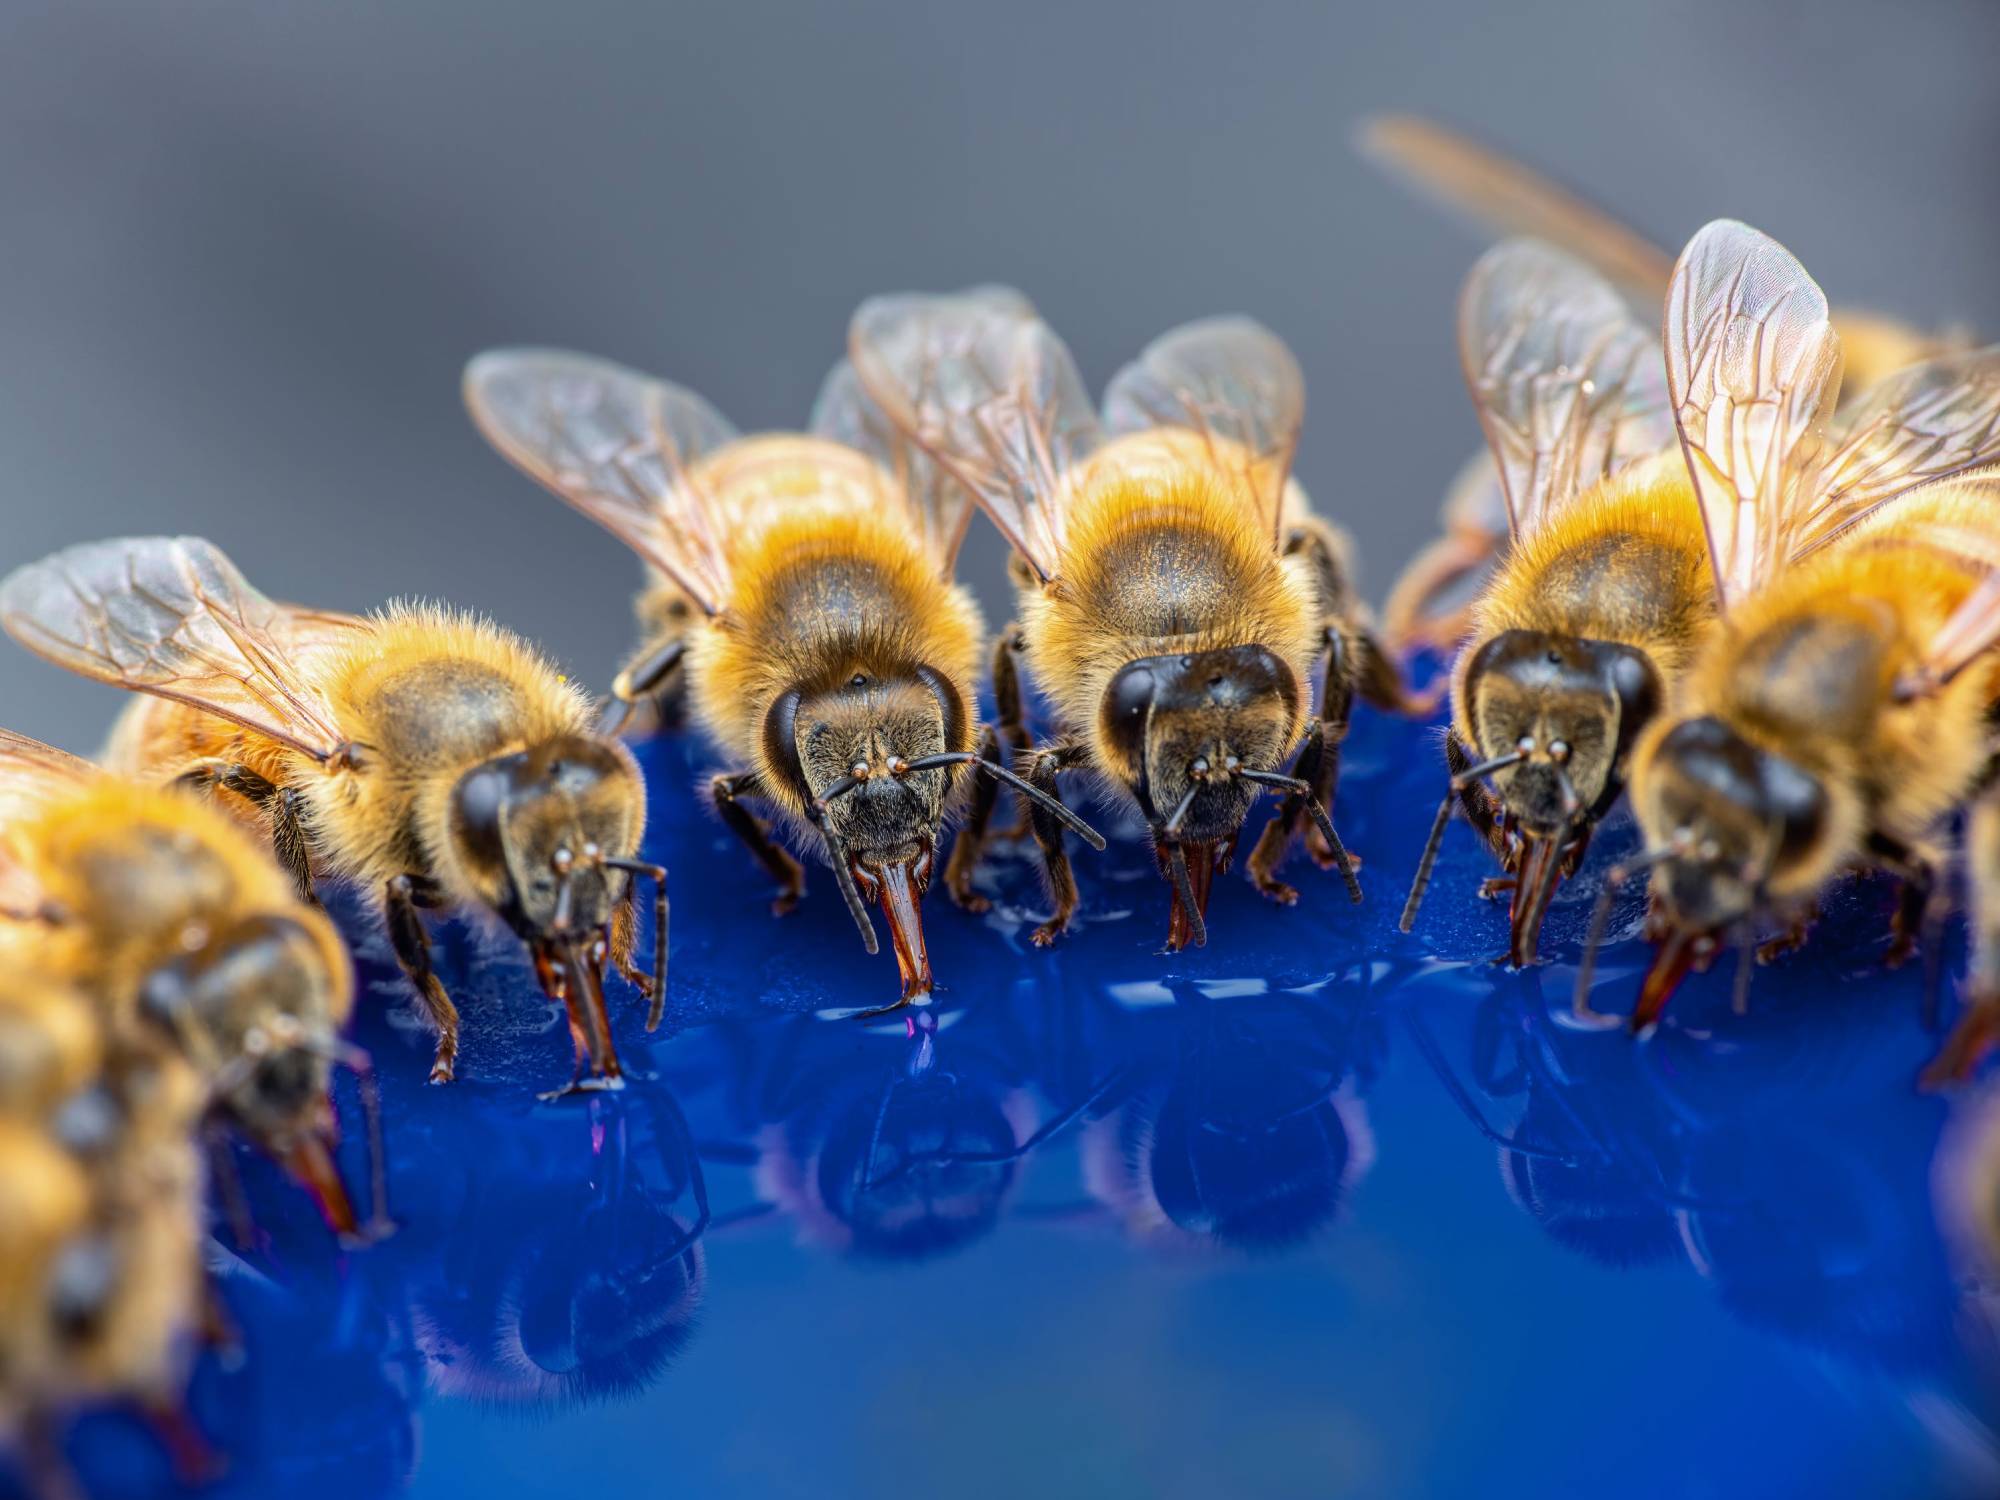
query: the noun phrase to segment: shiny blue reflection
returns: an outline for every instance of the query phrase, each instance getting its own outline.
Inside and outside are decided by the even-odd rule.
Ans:
[[[1540,971],[1498,970],[1505,914],[1473,894],[1488,869],[1467,828],[1454,826],[1415,935],[1393,926],[1442,778],[1432,731],[1365,717],[1350,744],[1337,818],[1364,863],[1365,905],[1305,866],[1298,909],[1268,906],[1238,878],[1217,885],[1206,950],[1161,956],[1167,901],[1147,851],[1129,837],[1078,864],[1086,901],[1077,933],[1049,954],[1027,946],[1041,900],[1026,850],[1003,846],[986,878],[993,911],[973,919],[933,897],[928,926],[941,1003],[913,1023],[830,1018],[895,996],[893,962],[864,956],[823,872],[799,913],[774,921],[757,870],[691,795],[706,762],[679,738],[641,747],[656,796],[648,853],[671,866],[674,918],[669,1024],[649,1039],[629,991],[612,994],[632,1085],[622,1093],[541,1106],[531,1095],[568,1075],[568,1038],[510,947],[461,926],[440,933],[442,968],[468,1017],[461,1083],[435,1090],[383,944],[363,934],[364,1039],[384,1072],[398,1234],[367,1252],[339,1253],[300,1197],[257,1160],[238,1159],[259,1236],[239,1246],[220,1225],[212,1261],[243,1357],[202,1356],[192,1407],[230,1469],[213,1494],[284,1497],[549,1493],[1104,1495],[1988,1494],[2000,1491],[1989,1327],[1971,1280],[1944,1253],[1932,1203],[1933,1156],[1949,1107],[1911,1087],[1931,1046],[1922,969],[1878,970],[1891,891],[1865,882],[1839,893],[1812,948],[1755,976],[1748,1016],[1732,1015],[1728,971],[1690,981],[1649,1043],[1575,1023],[1568,993],[1599,873],[1633,842],[1615,820],[1553,914]],[[70,1445],[85,1479],[102,1494],[174,1494],[159,1445],[131,1418],[87,1419]],[[1594,1001],[1624,1010],[1642,962],[1636,891],[1616,908]],[[1962,959],[1955,932],[1936,951],[1946,977]]]

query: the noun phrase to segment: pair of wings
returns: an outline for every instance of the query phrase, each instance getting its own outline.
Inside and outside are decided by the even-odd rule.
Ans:
[[[899,511],[943,576],[950,576],[971,515],[968,496],[882,416],[845,360],[825,378],[804,437],[739,444],[742,434],[705,399],[685,388],[591,356],[545,349],[501,349],[479,355],[466,367],[462,394],[481,434],[511,463],[632,548],[713,617],[727,609],[733,589],[730,557],[734,542],[759,525],[768,507],[793,502],[802,489],[826,499]],[[1033,316],[1024,299],[1002,288],[980,288],[966,295],[1005,316]],[[787,466],[793,477],[777,494],[768,480],[773,466]]]
[[[252,587],[221,549],[197,537],[135,537],[80,544],[18,569],[0,582],[0,627],[36,654],[89,678],[192,705],[323,761],[331,758],[348,740],[309,669],[312,657],[375,628],[366,620],[275,603]],[[7,769],[38,761],[16,744],[4,758]]]
[[[1073,479],[1112,438],[1157,430],[1191,440],[1132,460],[1136,465],[1195,460],[1227,475],[1277,543],[1286,486],[1304,415],[1304,376],[1282,340],[1247,318],[1217,318],[1189,324],[1156,340],[1110,382],[1099,417],[1067,346],[1020,300],[975,292],[950,295],[903,294],[873,298],[858,310],[850,326],[850,360],[860,383],[891,422],[959,482],[1045,583],[1063,572],[1067,509],[1081,491]]]

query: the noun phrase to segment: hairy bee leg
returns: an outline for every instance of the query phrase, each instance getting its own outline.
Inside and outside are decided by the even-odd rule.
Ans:
[[[783,916],[795,909],[804,891],[804,873],[801,863],[771,838],[767,826],[740,803],[740,799],[761,795],[761,788],[755,772],[717,775],[710,783],[711,799],[719,816],[778,885],[779,892],[771,907],[774,915]]]
[[[209,759],[189,769],[176,779],[181,785],[223,790],[242,797],[264,812],[269,820],[273,850],[280,864],[292,878],[297,897],[307,905],[320,906],[310,865],[309,844],[301,812],[303,800],[295,788],[282,788],[251,768],[232,762]]]
[[[685,638],[675,638],[650,649],[643,649],[620,670],[612,685],[612,704],[608,706],[602,732],[612,736],[623,730],[640,704],[651,698],[662,722],[672,722],[670,714],[677,712],[683,683],[677,676],[686,652]]]
[[[1351,655],[1355,663],[1355,689],[1361,699],[1376,708],[1412,717],[1428,717],[1437,707],[1448,687],[1448,677],[1421,692],[1410,689],[1393,655],[1373,630],[1364,626],[1354,632]]]
[[[1868,838],[1868,851],[1874,863],[1901,881],[1898,904],[1891,923],[1891,939],[1883,960],[1887,966],[1898,967],[1916,953],[1935,884],[1939,860],[1930,852],[1878,833]]]
[[[1036,806],[1031,809],[1032,828],[1041,853],[1046,888],[1054,906],[1054,915],[1034,930],[1030,938],[1037,947],[1049,947],[1068,926],[1080,901],[1063,840],[1064,826],[1051,814]],[[1030,754],[1023,773],[1028,781],[1052,799],[1060,799],[1056,776],[1063,771],[1080,768],[1088,764],[1089,749],[1080,741],[1066,736]]]
[[[1755,961],[1760,964],[1769,964],[1804,947],[1818,918],[1818,910],[1816,904],[1802,911],[1788,923],[1781,933],[1755,946]]]
[[[1278,811],[1263,830],[1246,863],[1247,875],[1259,893],[1284,905],[1295,905],[1299,893],[1294,887],[1276,878],[1276,871],[1286,856],[1304,813],[1307,798],[1299,792],[1286,793]],[[1330,758],[1337,767],[1338,743],[1330,743],[1319,720],[1312,723],[1290,774],[1307,783],[1326,806],[1331,778],[1326,766]],[[1308,848],[1320,862],[1311,840],[1321,837],[1316,828],[1308,834]]]
[[[397,961],[414,986],[421,1005],[438,1035],[429,1081],[435,1084],[453,1081],[459,1038],[459,1013],[432,969],[427,935],[417,906],[415,882],[406,874],[388,880],[383,904],[385,921]]]
[[[139,1410],[167,1456],[175,1478],[182,1485],[197,1487],[210,1485],[223,1475],[226,1465],[216,1450],[196,1425],[181,1396],[155,1391],[138,1402]]]
[[[990,908],[990,901],[971,886],[986,842],[989,823],[997,802],[1000,783],[990,772],[974,776],[971,806],[966,820],[956,835],[944,874],[946,888],[955,904],[968,911],[982,912]],[[999,737],[992,725],[982,730],[979,748],[981,758],[995,764],[1004,764]]]
[[[1495,815],[1491,800],[1482,783],[1468,781],[1460,791],[1460,807],[1480,838],[1499,856],[1505,857],[1505,836]],[[1462,776],[1474,763],[1465,745],[1454,730],[1446,734],[1445,749],[1448,773],[1454,778]]]
[[[996,708],[995,721],[998,735],[1012,762],[1019,762],[1032,746],[1033,738],[1026,725],[1025,710],[1019,674],[1018,655],[1025,647],[1017,623],[1009,622],[996,639],[991,666]],[[1017,838],[1031,832],[1032,822],[1028,809],[1021,807],[1013,824],[1005,830],[1004,837]]]
[[[1966,1082],[2000,1041],[2000,784],[1990,784],[1973,804],[1966,822],[1964,848],[1971,922],[1971,957],[1964,987],[1964,1011],[1939,1051],[1919,1080],[1925,1088],[1943,1088]]]

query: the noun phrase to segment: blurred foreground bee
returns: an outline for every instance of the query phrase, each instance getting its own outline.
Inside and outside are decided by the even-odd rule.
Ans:
[[[313,1193],[330,1227],[346,1237],[364,1234],[332,1157],[335,1134],[329,1075],[336,1061],[356,1071],[368,1113],[375,1189],[368,1234],[386,1229],[379,1121],[369,1059],[340,1036],[351,1005],[352,980],[346,952],[325,913],[300,903],[284,873],[218,811],[176,791],[140,786],[32,739],[0,731],[0,918],[0,961],[29,964],[65,979],[96,1004],[99,1024],[131,1046],[163,1044],[177,1049],[200,1078],[214,1115],[233,1124]]]
[[[81,1406],[134,1403],[159,1426],[185,1479],[207,1470],[209,1456],[181,1410],[192,1340],[202,1320],[202,1176],[193,1130],[204,1105],[200,1083],[175,1053],[104,1036],[90,1000],[16,957],[0,979],[0,1439],[17,1441],[29,1480],[49,1495],[75,1493],[59,1447],[62,1419]]]
[[[1228,863],[1254,799],[1269,788],[1287,795],[1247,862],[1254,884],[1286,905],[1298,895],[1275,874],[1306,815],[1314,821],[1316,859],[1340,870],[1354,901],[1361,892],[1328,811],[1353,695],[1398,706],[1401,693],[1350,588],[1343,540],[1310,514],[1288,471],[1303,415],[1303,379],[1287,348],[1271,333],[1242,318],[1195,323],[1161,337],[1110,384],[1100,425],[1067,349],[1027,308],[975,295],[901,295],[866,302],[852,323],[851,352],[860,381],[896,424],[960,481],[1014,546],[1022,565],[1023,628],[1004,632],[993,668],[1003,730],[1024,742],[1012,652],[1022,650],[1061,720],[1061,734],[1025,759],[1029,780],[1052,798],[1061,772],[1093,770],[1144,816],[1173,894],[1167,949],[1206,942],[1204,915],[1213,874]],[[1044,946],[1069,926],[1078,895],[1054,820],[1039,806],[1032,817],[1056,911],[1032,936]],[[1317,716],[1307,705],[1312,669],[1324,654],[1328,666]],[[984,832],[976,814],[965,836]]]
[[[1003,764],[995,735],[978,727],[975,692],[982,631],[975,603],[950,577],[969,514],[963,495],[892,441],[845,364],[828,377],[807,433],[742,437],[695,393],[600,360],[552,351],[522,350],[482,354],[466,370],[466,398],[477,424],[505,457],[636,550],[705,612],[699,625],[641,650],[646,659],[682,658],[695,717],[713,741],[744,769],[715,776],[710,790],[717,813],[779,884],[776,912],[792,910],[803,891],[802,867],[742,803],[754,798],[773,808],[794,836],[820,844],[869,953],[877,943],[863,895],[880,902],[899,964],[903,992],[886,1010],[930,1002],[933,981],[919,913],[960,769],[975,766],[1029,796],[1054,841],[1065,825],[1100,848],[1103,839],[1044,790],[1029,786]],[[980,844],[975,832],[955,847],[945,881],[960,904],[978,904],[969,882]],[[975,829],[994,800],[990,782],[975,794]],[[654,679],[644,674],[621,691],[642,693]]]
[[[213,788],[269,836],[302,897],[311,899],[315,870],[372,884],[395,952],[438,1035],[432,1081],[452,1078],[458,1049],[458,1012],[432,968],[419,908],[467,907],[495,914],[528,944],[544,991],[566,1004],[578,1064],[570,1088],[621,1086],[600,984],[605,953],[652,998],[652,1026],[664,1001],[665,871],[634,859],[645,820],[644,785],[627,749],[591,731],[591,703],[524,642],[488,622],[432,607],[394,605],[369,621],[275,604],[257,592],[220,550],[202,539],[154,537],[85,543],[18,570],[0,585],[0,625],[32,650],[83,675],[157,696],[132,705],[113,734],[109,766],[146,781],[176,780]],[[648,981],[632,967],[634,875],[656,882],[654,978]]]
[[[1773,914],[1794,923],[1781,947],[1800,941],[1820,891],[1843,870],[1874,865],[1903,879],[1895,953],[1912,944],[1942,857],[1934,840],[1948,815],[1992,783],[1994,715],[2000,692],[2000,474],[1971,472],[2000,458],[2000,347],[1937,358],[1881,383],[1849,412],[1835,442],[1824,428],[1841,380],[1840,342],[1818,287],[1782,246],[1740,222],[1715,221],[1692,239],[1675,270],[1666,316],[1668,380],[1677,425],[1708,535],[1722,623],[1686,676],[1674,711],[1648,726],[1634,751],[1631,780],[1645,851],[1614,877],[1650,868],[1659,948],[1630,1021],[1634,1031],[1652,1027],[1682,975],[1734,933],[1748,961],[1757,920]],[[1948,1072],[1969,1065],[1995,1032],[1997,991],[1983,971],[1974,978],[1975,1007],[1938,1065]],[[1973,863],[1981,934],[2000,930],[1991,839],[1990,790],[1973,819]]]
[[[1525,165],[1430,120],[1391,114],[1365,121],[1357,141],[1364,155],[1399,179],[1487,230],[1542,239],[1587,262],[1648,316],[1665,298],[1674,257],[1596,206],[1540,176]],[[1490,525],[1497,493],[1490,465],[1475,464],[1455,482],[1445,504],[1446,536],[1417,556],[1398,581],[1384,612],[1385,636],[1394,647],[1423,645],[1446,650],[1464,634],[1470,619],[1467,582],[1489,568],[1508,540],[1506,527]],[[1831,314],[1846,351],[1847,390],[1856,395],[1912,363],[1971,347],[1960,331],[1926,332],[1870,312],[1849,308]]]
[[[1507,877],[1487,889],[1511,891],[1509,960],[1517,966],[1534,962],[1543,920],[1557,883],[1578,868],[1594,828],[1622,791],[1627,758],[1641,726],[1663,705],[1714,613],[1700,514],[1672,439],[1653,335],[1633,321],[1614,290],[1583,264],[1534,240],[1500,244],[1481,258],[1468,278],[1459,311],[1459,338],[1467,378],[1499,472],[1513,533],[1512,544],[1472,609],[1472,629],[1458,653],[1451,677],[1452,719],[1445,746],[1452,781],[1435,818],[1399,925],[1410,931],[1428,884],[1442,836],[1455,804],[1499,857]]]

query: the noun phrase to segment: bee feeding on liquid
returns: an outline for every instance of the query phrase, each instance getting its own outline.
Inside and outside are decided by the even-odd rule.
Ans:
[[[1765,954],[1799,943],[1821,892],[1843,870],[1879,867],[1904,881],[1892,958],[1913,945],[1943,857],[1938,833],[1954,810],[1973,802],[1971,849],[1978,951],[1971,1011],[1938,1064],[1942,1074],[1960,1071],[1999,1033],[1994,936],[2000,933],[2000,856],[1992,836],[1992,725],[2000,697],[2000,474],[1988,467],[2000,459],[2000,346],[1930,359],[1880,383],[1830,425],[1841,378],[1841,344],[1822,292],[1785,248],[1748,226],[1730,220],[1711,223],[1691,240],[1674,271],[1664,327],[1670,399],[1710,547],[1721,623],[1685,676],[1672,710],[1647,727],[1632,755],[1631,794],[1646,847],[1610,879],[1590,936],[1594,952],[1612,890],[1624,876],[1650,870],[1657,951],[1630,1020],[1635,1031],[1655,1024],[1680,978],[1733,938],[1743,955],[1736,998],[1744,1001],[1757,921],[1775,915],[1792,926]],[[1578,1007],[1588,1006],[1589,959],[1579,977]]]
[[[524,641],[485,620],[432,606],[393,605],[368,620],[277,605],[254,589],[220,550],[201,538],[148,537],[78,545],[17,571],[0,584],[0,625],[31,650],[82,675],[143,692],[114,729],[106,767],[144,781],[204,786],[269,839],[302,898],[312,899],[317,874],[370,885],[397,958],[438,1035],[431,1081],[453,1077],[459,1044],[458,1011],[432,968],[421,908],[462,908],[494,914],[528,945],[543,990],[566,1006],[577,1065],[569,1088],[619,1087],[622,1077],[602,996],[605,957],[652,998],[649,1028],[658,1022],[665,989],[666,871],[636,859],[645,819],[645,788],[629,750],[593,730],[594,705]],[[634,965],[636,876],[655,881],[654,973],[649,980]]]
[[[804,889],[803,867],[747,802],[770,808],[793,840],[820,847],[869,953],[878,948],[865,897],[882,907],[903,984],[899,999],[866,1015],[931,1001],[933,981],[919,910],[937,865],[937,842],[958,791],[971,779],[973,829],[982,828],[1000,781],[1029,797],[1045,835],[1058,842],[1065,827],[1101,848],[1104,840],[1046,790],[1024,783],[1004,761],[995,731],[977,724],[975,694],[983,631],[974,601],[951,577],[970,511],[960,489],[895,438],[844,363],[825,382],[808,433],[741,436],[697,394],[600,360],[548,350],[485,353],[467,368],[466,397],[477,424],[505,457],[640,553],[669,587],[694,600],[703,618],[640,656],[676,655],[696,723],[741,768],[715,776],[709,786],[715,810],[779,886],[775,911],[791,911]],[[957,840],[943,878],[960,905],[983,906],[971,883],[980,848],[976,831]]]
[[[1018,652],[1061,719],[1057,737],[1023,754],[1027,779],[1053,800],[1060,774],[1089,771],[1144,816],[1172,894],[1167,949],[1206,942],[1205,912],[1213,875],[1228,864],[1253,801],[1267,790],[1285,799],[1247,861],[1257,889],[1288,905],[1298,896],[1276,873],[1302,825],[1316,860],[1340,871],[1353,901],[1361,890],[1328,811],[1353,697],[1400,706],[1401,691],[1352,590],[1344,538],[1312,514],[1288,471],[1303,416],[1303,379],[1288,349],[1265,328],[1235,317],[1190,324],[1159,339],[1111,382],[1100,422],[1065,345],[1024,307],[977,296],[895,295],[864,303],[851,325],[851,355],[862,384],[903,431],[964,486],[1017,551],[1022,626],[1003,632],[993,667],[1000,718],[1009,739],[1026,744],[1013,656]],[[1056,911],[1032,936],[1044,946],[1068,927],[1079,898],[1055,822],[1041,806],[1031,815]],[[1327,667],[1316,713],[1309,699],[1313,669]]]
[[[1444,749],[1451,780],[1430,831],[1399,925],[1411,930],[1454,806],[1501,860],[1504,877],[1484,889],[1511,891],[1509,961],[1520,966],[1535,961],[1542,924],[1557,884],[1580,865],[1595,826],[1618,800],[1638,730],[1666,701],[1715,613],[1700,513],[1676,452],[1655,335],[1634,321],[1616,292],[1583,263],[1536,240],[1515,240],[1489,250],[1468,277],[1459,309],[1460,357],[1502,483],[1512,540],[1471,610],[1471,626],[1451,673],[1452,718]]]
[[[0,731],[0,959],[57,976],[95,1002],[102,1027],[121,1045],[176,1048],[203,1084],[212,1118],[238,1130],[312,1192],[330,1228],[348,1239],[375,1239],[388,1229],[376,1090],[368,1057],[340,1035],[351,1009],[352,976],[345,949],[325,913],[302,903],[273,859],[221,812],[182,792],[139,785],[30,738]],[[337,1136],[330,1073],[338,1063],[360,1078],[374,1171],[370,1218],[360,1222],[332,1156]]]

